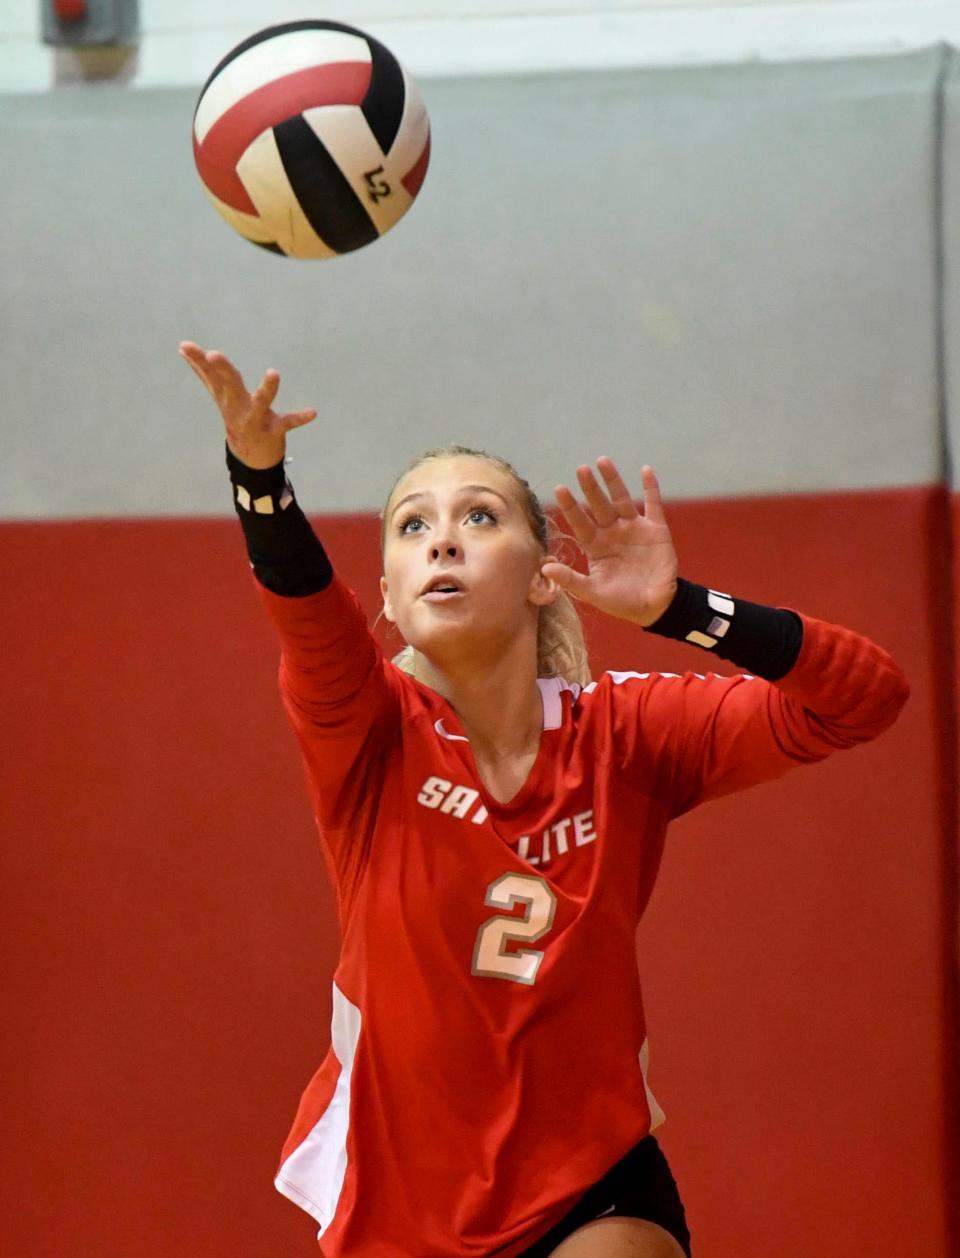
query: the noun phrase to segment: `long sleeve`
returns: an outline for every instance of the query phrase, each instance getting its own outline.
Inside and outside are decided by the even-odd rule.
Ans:
[[[281,640],[280,687],[284,705],[301,749],[318,827],[340,904],[341,918],[362,870],[373,832],[383,775],[384,758],[398,734],[398,675],[385,661],[355,595],[335,577],[328,556],[296,501],[282,461],[267,469],[248,468],[227,449],[226,456],[237,511],[260,596]]]
[[[901,670],[883,649],[854,631],[802,616],[803,644],[795,665],[775,684],[744,673],[733,677],[694,674],[610,675],[621,682],[609,688],[618,754],[675,816],[708,799],[779,777],[794,766],[821,760],[834,751],[855,746],[878,736],[893,723],[907,698],[909,688]]]
[[[399,674],[383,657],[355,595],[336,578],[321,592],[297,598],[280,596],[260,586],[261,599],[279,634],[281,646],[280,689],[285,709],[300,745],[317,822],[341,901],[349,898],[364,861],[373,832],[383,778],[384,761],[399,738]]]

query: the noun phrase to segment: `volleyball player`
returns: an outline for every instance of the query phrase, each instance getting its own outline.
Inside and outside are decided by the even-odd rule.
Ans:
[[[669,1258],[692,1252],[678,1189],[651,1130],[662,1116],[645,1082],[646,1038],[633,935],[654,884],[668,820],[709,799],[771,778],[876,736],[893,722],[907,695],[904,676],[883,649],[853,632],[785,610],[761,606],[681,580],[654,472],[645,467],[641,511],[610,458],[576,471],[584,502],[560,486],[556,498],[590,566],[583,575],[549,557],[546,518],[528,485],[503,460],[457,447],[430,453],[402,474],[383,514],[383,603],[408,645],[396,662],[385,661],[354,596],[339,580],[294,497],[284,471],[285,436],[316,413],[273,411],[280,377],[269,371],[252,396],[228,359],[185,341],[180,352],[214,396],[224,420],[234,498],[262,599],[280,635],[282,698],[300,745],[322,843],[337,896],[343,947],[334,978],[331,1048],[304,1096],[282,1156],[276,1187],[317,1219],[325,1258]],[[745,670],[736,676],[607,673],[590,683],[580,626],[569,593],[642,629],[698,644]]]

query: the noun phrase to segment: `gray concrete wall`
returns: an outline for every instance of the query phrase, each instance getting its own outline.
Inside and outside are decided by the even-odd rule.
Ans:
[[[2,100],[0,126],[6,227],[0,235],[0,273],[6,295],[0,353],[5,390],[0,517],[205,513],[226,511],[217,415],[175,350],[182,337],[227,350],[252,378],[269,365],[281,370],[283,403],[320,409],[318,423],[293,439],[295,483],[308,510],[339,512],[378,507],[396,471],[423,447],[451,440],[483,445],[512,457],[546,495],[582,461],[610,452],[629,470],[653,462],[671,498],[926,483],[939,477],[936,233],[937,87],[942,52],[845,62],[429,81],[421,85],[433,122],[433,162],[418,203],[392,234],[357,254],[326,262],[293,262],[257,250],[234,235],[206,203],[189,150],[193,92],[79,88]],[[948,194],[956,200],[960,168],[959,124],[951,122]],[[953,65],[951,119],[960,90]]]

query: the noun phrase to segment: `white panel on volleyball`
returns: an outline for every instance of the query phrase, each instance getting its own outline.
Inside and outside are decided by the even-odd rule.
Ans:
[[[302,116],[321,141],[349,183],[377,229],[381,234],[394,225],[410,207],[412,200],[401,181],[408,168],[398,168],[382,151],[360,107],[351,105],[333,106],[328,105],[304,110]],[[376,195],[377,187],[389,186],[389,193]]]
[[[409,171],[420,158],[429,136],[429,122],[425,107],[416,83],[401,65],[404,82],[404,109],[397,135],[390,153],[392,168],[401,171],[401,176]]]
[[[259,220],[226,207],[223,212],[232,225],[250,239],[262,242],[275,242],[284,252],[302,258],[329,258],[337,255],[316,233],[303,212],[291,187],[277,147],[273,129],[262,132],[247,148],[237,164],[237,172],[247,193],[258,211]],[[255,235],[246,226],[252,221],[255,226]]]
[[[343,32],[302,30],[262,41],[238,56],[224,68],[203,95],[193,124],[197,141],[202,144],[210,128],[226,111],[252,92],[286,75],[326,64],[348,62],[369,63],[371,59],[369,46],[364,39]]]
[[[328,105],[305,110],[302,115],[323,144],[347,180],[379,232],[383,233],[395,224],[413,203],[398,177],[389,180],[387,161],[360,107],[351,105],[335,106]],[[376,197],[371,194],[380,178],[378,171],[383,171],[383,179],[389,186],[389,194]],[[372,176],[369,184],[365,178],[368,172]]]
[[[204,186],[205,193],[218,211],[232,227],[248,240],[261,243],[270,243],[272,239],[271,235],[258,216],[245,213],[237,210],[223,202]]]

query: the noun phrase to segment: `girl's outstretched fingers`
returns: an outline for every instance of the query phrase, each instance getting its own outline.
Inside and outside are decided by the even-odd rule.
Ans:
[[[179,351],[181,356],[189,360],[204,356],[204,351],[195,343],[186,340],[179,343]]]
[[[634,500],[613,459],[608,456],[599,456],[596,461],[604,481],[612,503],[619,518],[632,519],[639,514]]]
[[[207,364],[205,352],[195,343],[186,341],[180,343],[179,350],[180,355],[188,364],[216,401],[216,394]]]
[[[644,514],[647,519],[659,524],[666,524],[659,481],[651,465],[644,465],[641,471],[641,475],[644,492]]]
[[[577,543],[582,547],[590,542],[596,533],[597,529],[596,523],[580,504],[570,489],[565,485],[558,485],[555,489],[555,501],[563,514]]]
[[[618,518],[617,504],[613,502],[599,482],[592,468],[586,464],[577,468],[577,478],[591,513],[599,528],[609,528]],[[606,472],[600,467],[606,482],[609,472],[609,467]],[[612,465],[611,461],[607,460],[608,464]]]
[[[287,431],[306,425],[316,418],[317,414],[316,410],[312,409],[302,411],[287,413],[281,417]]]
[[[271,368],[264,374],[263,378],[251,397],[251,418],[259,420],[263,418],[270,410],[278,392],[280,381],[279,373]]]
[[[260,468],[273,466],[285,456],[285,433],[315,420],[317,412],[313,408],[278,414],[273,408],[280,385],[280,374],[274,369],[268,369],[255,389],[249,392],[239,371],[224,353],[215,350],[205,351],[194,342],[184,341],[179,346],[180,354],[203,382],[219,408],[224,424],[227,442],[234,455],[249,467]]]

